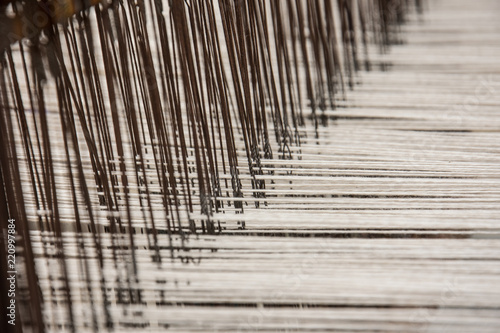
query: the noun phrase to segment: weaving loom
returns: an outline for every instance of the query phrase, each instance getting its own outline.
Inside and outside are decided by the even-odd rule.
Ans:
[[[0,194],[1,332],[500,332],[500,20],[500,3],[494,0],[297,0],[41,1],[2,1],[0,5],[0,149],[2,190]]]

